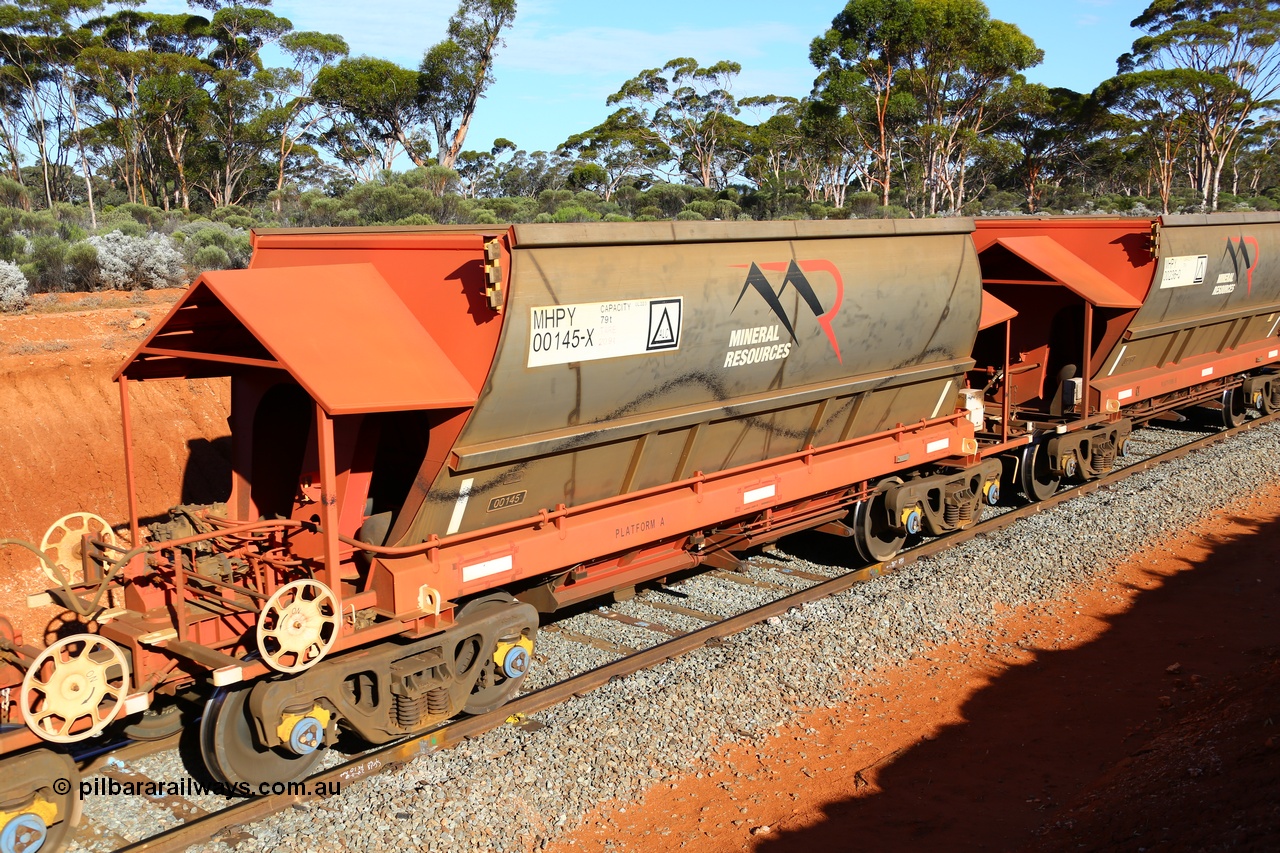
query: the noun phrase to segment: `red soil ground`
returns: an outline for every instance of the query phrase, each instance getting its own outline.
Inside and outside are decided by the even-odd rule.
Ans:
[[[1057,604],[1003,614],[994,639],[941,647],[854,690],[858,698],[840,707],[812,711],[761,744],[729,746],[701,773],[650,788],[642,803],[604,803],[578,832],[549,849],[554,851],[755,850],[765,853],[859,850],[873,851],[1280,850],[1280,591],[1280,486],[1263,495],[1248,498],[1155,551],[1122,563],[1100,583],[1079,589]]]

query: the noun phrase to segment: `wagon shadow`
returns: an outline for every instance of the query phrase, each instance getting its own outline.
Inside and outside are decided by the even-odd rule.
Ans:
[[[1159,824],[1149,825],[1145,814],[1126,815],[1120,822],[1136,835],[1113,839],[1073,837],[1065,811],[1103,772],[1137,753],[1190,701],[1207,701],[1226,678],[1257,665],[1258,649],[1274,644],[1280,584],[1275,547],[1280,544],[1280,520],[1265,523],[1235,517],[1249,532],[1211,541],[1208,556],[1169,575],[1149,573],[1156,586],[1139,590],[1128,610],[1108,617],[1099,638],[1070,650],[1039,650],[1028,664],[1012,666],[972,694],[961,707],[964,722],[947,727],[859,777],[847,770],[856,789],[869,780],[862,794],[826,804],[819,824],[757,837],[754,849],[763,853],[859,850],[965,850],[1142,848],[1189,849],[1213,840],[1213,827],[1226,828],[1230,807],[1216,825],[1198,805],[1213,779],[1183,795],[1182,808],[1161,809]],[[848,755],[850,769],[872,764],[876,757]],[[1262,831],[1280,832],[1280,823]]]

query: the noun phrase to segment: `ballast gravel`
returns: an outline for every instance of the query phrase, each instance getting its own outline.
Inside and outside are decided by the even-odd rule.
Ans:
[[[215,842],[204,849],[223,851],[523,851],[540,849],[551,839],[578,826],[589,810],[604,800],[633,801],[654,783],[705,768],[723,743],[767,737],[801,711],[849,701],[862,674],[916,656],[932,646],[958,640],[989,640],[996,610],[1053,601],[1073,586],[1104,574],[1111,565],[1275,479],[1280,451],[1280,425],[1266,426],[1064,504],[833,597],[813,602],[725,640],[628,677],[536,715],[543,728],[505,726],[447,751],[425,754],[403,767],[345,786],[339,795],[297,807],[240,829],[235,847]],[[703,575],[673,585],[687,599],[647,590],[619,611],[675,627],[698,627],[698,621],[646,605],[646,598],[712,613],[732,614],[777,596]],[[540,634],[537,675],[531,673],[526,688],[552,680],[555,674],[592,668],[614,656],[546,633]],[[591,635],[637,638],[639,629],[583,614],[561,625],[588,624]],[[1143,457],[1194,438],[1183,429],[1142,433]],[[824,567],[777,551],[761,559],[761,568],[786,560],[802,571],[828,574]],[[801,538],[781,548],[804,552],[810,539]],[[781,584],[776,573],[759,574]]]

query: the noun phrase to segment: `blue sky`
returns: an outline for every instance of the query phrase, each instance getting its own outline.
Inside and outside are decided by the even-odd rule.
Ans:
[[[634,74],[680,56],[691,56],[704,65],[726,58],[744,66],[733,88],[738,97],[763,94],[802,96],[809,93],[815,72],[808,60],[808,43],[827,28],[844,3],[839,0],[646,0],[632,3],[603,0],[519,0],[516,22],[495,62],[496,83],[481,103],[466,142],[467,149],[487,148],[496,137],[507,137],[526,150],[551,150],[570,135],[595,125],[611,112],[604,100]],[[1030,80],[1087,92],[1115,72],[1115,62],[1139,34],[1128,25],[1148,5],[1145,0],[986,0],[993,17],[1019,25],[1046,52],[1043,64],[1027,72]],[[272,10],[290,19],[297,29],[339,33],[348,41],[353,55],[368,54],[416,68],[427,48],[444,37],[447,20],[458,0],[275,0]],[[185,8],[185,0],[149,0],[147,10],[178,11]]]

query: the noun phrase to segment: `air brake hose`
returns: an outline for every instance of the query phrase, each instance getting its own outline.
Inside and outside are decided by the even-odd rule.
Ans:
[[[70,609],[78,615],[86,617],[101,609],[101,602],[109,585],[132,558],[150,550],[147,546],[140,546],[133,549],[107,564],[107,568],[101,581],[87,608],[82,609],[86,604],[75,591],[69,579],[58,565],[53,563],[34,545],[24,540],[7,538],[0,538],[0,547],[13,545],[25,548],[35,554],[57,579],[67,597]]]

